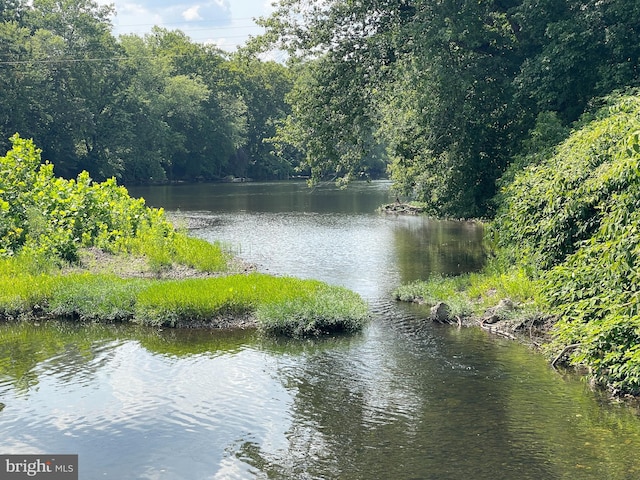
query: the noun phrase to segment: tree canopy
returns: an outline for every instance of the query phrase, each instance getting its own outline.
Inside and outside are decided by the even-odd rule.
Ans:
[[[285,49],[301,71],[289,99],[293,110],[278,132],[279,137],[303,150],[316,178],[338,175],[347,178],[367,174],[367,164],[384,149],[398,193],[427,202],[435,214],[477,217],[493,213],[497,182],[526,143],[541,114],[552,113],[566,126],[580,118],[592,99],[626,87],[638,85],[640,7],[632,0],[483,0],[479,1],[375,0],[356,2],[345,0],[279,0],[273,14],[261,22],[268,30],[261,43]]]
[[[211,45],[193,43],[183,32],[156,28],[144,36],[126,35],[116,39],[111,33],[112,8],[89,0],[11,0],[0,4],[0,141],[7,145],[14,132],[34,140],[56,167],[57,173],[71,178],[84,169],[99,180],[114,176],[124,183],[209,180],[232,176],[248,176],[261,179],[284,178],[293,173],[311,174],[312,182],[330,178],[343,182],[389,174],[399,196],[426,202],[433,214],[460,217],[492,216],[495,212],[497,192],[526,164],[541,160],[535,151],[546,150],[563,137],[599,97],[640,84],[640,6],[632,0],[366,0],[279,0],[271,16],[260,20],[267,32],[236,54],[228,55]],[[262,48],[279,48],[289,53],[288,65],[259,60],[255,53]]]
[[[17,132],[24,138],[33,138],[43,151],[43,156],[54,163],[58,174],[72,178],[85,169],[98,180],[114,177],[125,183],[208,180],[230,176],[255,176],[259,178],[284,178],[292,172],[292,164],[274,159],[272,146],[262,140],[275,136],[276,122],[289,112],[283,96],[291,88],[288,70],[281,65],[238,55],[227,55],[213,46],[193,43],[183,32],[156,28],[144,36],[126,35],[116,39],[111,33],[113,8],[99,5],[93,0],[14,0],[0,4],[0,146],[9,147],[9,138]]]

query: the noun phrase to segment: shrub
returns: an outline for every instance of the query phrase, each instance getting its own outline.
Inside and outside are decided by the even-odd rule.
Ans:
[[[11,256],[23,249],[33,255],[54,257],[62,261],[77,261],[77,251],[80,246],[96,246],[109,251],[118,251],[143,232],[150,232],[155,236],[146,240],[155,245],[173,234],[174,228],[166,219],[163,211],[146,207],[144,200],[131,198],[126,189],[111,179],[101,183],[94,183],[87,172],[80,173],[76,179],[68,180],[54,177],[52,164],[41,161],[40,150],[36,149],[33,142],[15,135],[10,139],[14,147],[4,157],[0,157],[0,256]]]
[[[529,168],[517,176],[505,192],[505,202],[492,228],[500,246],[511,248],[515,259],[536,271],[542,282],[542,292],[549,302],[553,312],[561,318],[550,351],[557,355],[568,344],[580,344],[571,355],[571,363],[587,365],[600,383],[607,384],[618,392],[640,394],[640,301],[640,274],[637,267],[640,256],[640,96],[624,96],[616,98],[581,129],[573,133],[546,162]]]

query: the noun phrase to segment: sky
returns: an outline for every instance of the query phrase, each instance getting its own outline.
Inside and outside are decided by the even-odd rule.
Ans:
[[[117,14],[112,20],[115,35],[132,33],[140,35],[147,33],[156,25],[172,30],[179,29],[189,36],[194,43],[211,43],[228,52],[232,52],[246,41],[249,36],[260,34],[263,30],[255,24],[254,18],[267,15],[273,10],[271,6],[272,0],[129,0],[98,0],[99,5],[114,4]]]

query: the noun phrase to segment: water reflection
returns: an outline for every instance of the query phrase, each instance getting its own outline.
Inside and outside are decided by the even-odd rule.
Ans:
[[[640,444],[640,423],[629,409],[613,405],[601,406],[580,380],[559,378],[539,356],[513,343],[488,338],[481,330],[440,328],[424,322],[420,306],[374,305],[378,316],[362,334],[301,341],[261,338],[250,332],[227,333],[163,331],[113,326],[74,327],[64,324],[0,326],[1,339],[27,338],[42,350],[2,350],[0,377],[0,432],[3,451],[10,453],[33,453],[57,450],[78,453],[91,478],[135,472],[135,478],[380,478],[380,471],[390,478],[477,479],[634,478],[640,470],[636,452]],[[27,387],[16,375],[34,379]]]
[[[339,214],[344,213],[372,213],[381,205],[392,200],[389,191],[390,182],[378,181],[370,183],[356,182],[346,189],[341,189],[332,184],[326,184],[312,189],[303,181],[283,181],[283,182],[228,184],[206,184],[144,187],[146,186],[131,187],[130,191],[132,195],[145,198],[148,205],[172,210],[189,211],[212,211],[222,213],[249,212],[260,213],[268,212],[273,213],[298,212]]]
[[[485,254],[483,246],[483,228],[479,223],[460,221],[434,220],[427,217],[394,217],[394,223],[392,244],[396,262],[401,271],[400,279],[402,284],[418,279],[423,279],[431,274],[455,275],[479,270],[485,262]]]

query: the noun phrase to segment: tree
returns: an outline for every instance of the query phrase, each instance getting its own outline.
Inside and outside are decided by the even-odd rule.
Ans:
[[[253,56],[240,53],[232,56],[227,65],[228,89],[242,99],[246,106],[247,125],[246,132],[246,141],[237,152],[236,157],[239,161],[244,158],[245,162],[236,161],[237,170],[233,174],[259,179],[286,179],[293,171],[292,163],[296,163],[294,159],[281,157],[275,154],[274,146],[269,139],[275,136],[277,123],[286,117],[290,110],[284,98],[292,86],[292,79],[288,69],[281,64],[271,61],[262,62]]]
[[[117,154],[119,141],[118,115],[115,109],[123,82],[123,73],[115,61],[122,53],[110,33],[111,25],[108,19],[112,12],[111,7],[101,7],[89,0],[35,0],[24,16],[25,25],[29,26],[31,34],[24,44],[28,52],[26,61],[29,83],[15,86],[17,90],[26,90],[37,115],[35,125],[16,125],[23,135],[36,138],[46,155],[56,159],[60,173],[71,176],[86,167],[99,179],[119,174],[121,161]],[[19,111],[25,112],[26,108],[22,106]]]
[[[637,84],[638,46],[636,42],[640,8],[629,0],[561,0],[446,0],[439,2],[424,0],[374,0],[366,2],[297,0],[280,0],[272,16],[261,21],[268,31],[262,41],[287,50],[294,60],[306,65],[305,82],[315,101],[302,94],[289,96],[294,114],[280,136],[305,148],[322,167],[313,171],[315,176],[333,171],[348,178],[368,156],[366,148],[335,151],[336,132],[345,132],[351,145],[386,145],[396,186],[400,192],[428,203],[435,214],[458,216],[491,215],[497,182],[535,125],[540,112],[555,111],[566,125],[579,117],[591,99],[613,89]],[[323,120],[337,126],[317,128]]]
[[[15,22],[20,24],[22,18],[27,8],[26,2],[22,0],[4,0],[2,4],[0,4],[0,22],[4,23],[7,22]]]

